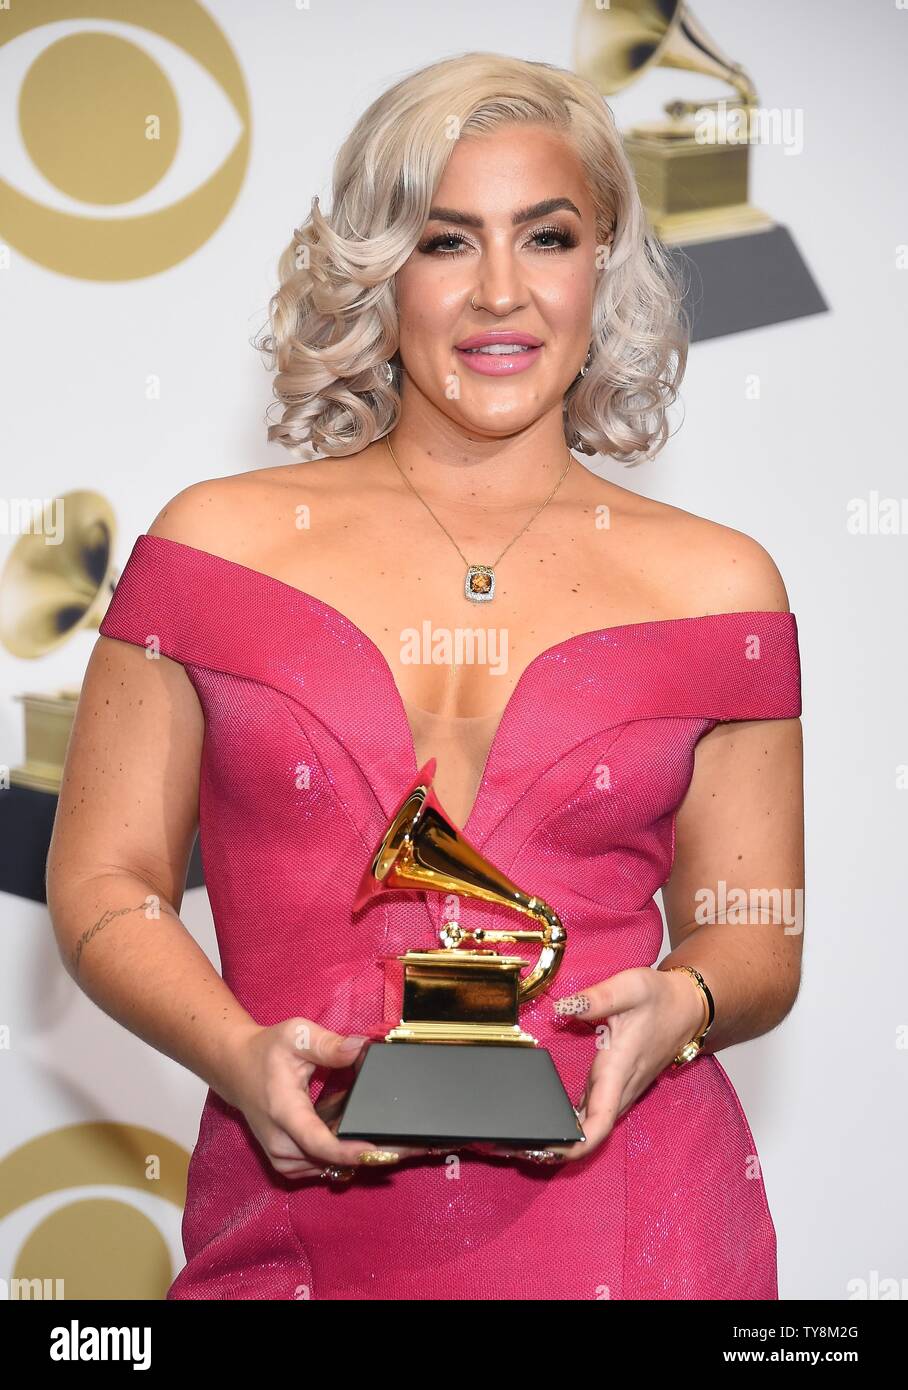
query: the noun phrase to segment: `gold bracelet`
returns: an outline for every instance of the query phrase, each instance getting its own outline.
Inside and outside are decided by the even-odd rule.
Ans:
[[[715,1008],[712,995],[701,974],[693,967],[686,964],[672,967],[666,967],[667,971],[682,970],[688,973],[702,993],[706,1007],[706,1026],[694,1035],[692,1039],[683,1047],[673,1061],[672,1066],[679,1067],[695,1059],[701,1051],[703,1042],[713,1023],[715,1015]]]

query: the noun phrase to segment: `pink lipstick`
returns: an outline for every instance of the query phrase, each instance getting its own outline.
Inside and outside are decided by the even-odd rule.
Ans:
[[[542,341],[533,335],[514,330],[495,330],[467,337],[455,346],[455,352],[470,370],[487,375],[509,375],[526,369],[538,359],[543,346]]]

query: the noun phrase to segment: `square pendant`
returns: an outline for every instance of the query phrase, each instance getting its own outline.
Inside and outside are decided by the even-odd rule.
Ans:
[[[474,602],[484,602],[489,601],[494,597],[495,585],[495,574],[492,568],[481,565],[471,565],[467,572],[465,582],[465,597]]]

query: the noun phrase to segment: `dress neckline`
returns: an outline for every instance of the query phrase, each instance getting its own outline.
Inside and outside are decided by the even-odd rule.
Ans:
[[[567,637],[542,650],[523,667],[502,710],[486,755],[473,804],[460,830],[467,837],[478,819],[484,799],[484,794],[506,724],[512,717],[532,676],[546,659],[565,653],[575,645],[610,637],[617,638],[643,632],[668,634],[682,625],[722,623],[750,616],[789,623],[795,619],[791,610],[743,610],[657,619],[647,619],[587,630]],[[207,562],[242,571],[259,582],[275,586],[293,600],[305,603],[354,634],[370,653],[384,679],[405,728],[409,769],[402,786],[414,779],[420,771],[413,730],[407,710],[408,703],[402,695],[392,668],[380,646],[352,619],[326,600],[254,567],[184,542],[146,532],[139,535],[136,541],[201,557]]]
[[[427,709],[410,701],[403,700],[406,709],[426,720],[447,724],[451,723],[456,724],[471,723],[478,724],[502,717],[503,709],[488,712],[475,715],[462,715],[448,714]]]

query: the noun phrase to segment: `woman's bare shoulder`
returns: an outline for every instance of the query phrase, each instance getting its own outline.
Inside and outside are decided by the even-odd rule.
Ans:
[[[679,573],[684,575],[688,609],[691,614],[707,614],[752,611],[789,611],[789,599],[783,579],[775,560],[760,542],[745,532],[677,508],[671,508],[677,515],[673,520],[674,552]]]
[[[182,489],[164,504],[148,529],[149,534],[156,535],[246,563],[254,562],[256,555],[268,546],[269,534],[293,521],[293,509],[299,499],[314,501],[320,493],[325,497],[337,494],[338,488],[352,476],[352,461],[346,458],[316,458],[310,461],[202,479]]]
[[[643,496],[610,481],[597,478],[603,500],[617,516],[616,522],[633,534],[644,569],[665,575],[670,609],[677,607],[693,615],[754,610],[789,611],[789,599],[782,576],[774,559],[759,541],[742,531],[665,502]]]

